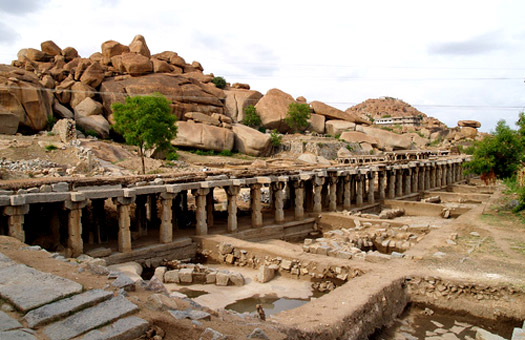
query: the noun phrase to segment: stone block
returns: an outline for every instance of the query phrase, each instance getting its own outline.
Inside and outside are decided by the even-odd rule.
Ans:
[[[261,265],[259,268],[259,270],[257,276],[257,281],[264,283],[271,281],[274,277],[275,275],[275,271],[271,268],[270,267],[265,265]]]
[[[235,256],[232,254],[227,254],[225,258],[225,262],[230,263],[228,264],[233,264],[235,261]]]
[[[206,284],[215,284],[216,280],[216,272],[210,272],[206,274]]]
[[[163,266],[160,266],[156,268],[155,269],[153,276],[160,280],[162,282],[164,282],[164,278],[165,274],[167,271],[167,267]]]
[[[14,330],[10,331],[6,331],[4,332],[0,331],[0,340],[38,340],[36,337],[22,330]]]
[[[149,326],[149,322],[143,319],[133,316],[116,321],[115,323],[114,323],[102,328],[91,331],[77,339],[80,340],[105,340],[109,339],[114,340],[119,340],[134,339],[138,338],[145,333]]]
[[[47,326],[43,329],[43,333],[51,340],[65,340],[70,339],[91,330],[107,324],[126,315],[137,311],[138,307],[122,296],[116,296],[93,307],[88,308],[76,313],[65,319]]]
[[[126,291],[135,291],[135,281],[126,274],[122,273],[120,273],[113,283],[111,285],[115,287],[124,289]]]
[[[224,255],[230,254],[232,253],[234,248],[233,247],[231,244],[227,243],[220,243],[219,246],[219,254]]]
[[[58,319],[81,309],[88,307],[112,297],[112,292],[98,289],[94,290],[90,290],[72,297],[60,300],[56,302],[42,306],[27,313],[24,318],[30,328],[34,328]]]
[[[0,331],[4,331],[11,330],[19,328],[23,327],[22,326],[18,321],[12,318],[4,312],[0,311]]]
[[[170,270],[172,271],[168,271],[164,274],[164,278],[163,282],[168,283],[180,283],[180,279],[179,270]]]
[[[493,334],[483,329],[479,328],[478,328],[476,332],[476,340],[504,340],[504,338],[498,335]]]
[[[287,271],[290,271],[292,265],[292,261],[290,260],[284,259],[281,261],[280,268]]]
[[[240,273],[232,273],[229,278],[233,285],[238,286],[243,286],[245,281],[243,275]]]
[[[55,183],[51,184],[52,190],[54,192],[65,192],[69,191],[69,186],[67,182],[57,182],[59,183]]]
[[[50,274],[41,272],[21,264],[18,264],[0,269],[0,297],[10,302],[18,309],[24,312],[41,306],[73,294],[81,293],[82,289],[82,285],[70,280]]]
[[[216,285],[219,286],[227,286],[229,282],[230,274],[230,273],[221,272],[217,272],[216,277]]]
[[[193,281],[193,268],[181,268],[179,272],[179,277],[180,283],[192,283]]]

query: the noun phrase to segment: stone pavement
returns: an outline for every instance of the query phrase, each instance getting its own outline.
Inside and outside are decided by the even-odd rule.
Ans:
[[[25,265],[17,263],[0,253],[0,298],[5,301],[0,312],[0,340],[36,340],[40,339],[61,340],[68,340],[76,337],[80,340],[130,340],[141,336],[149,328],[149,323],[145,320],[129,315],[138,311],[138,307],[121,295],[113,296],[112,292],[98,289],[83,291],[82,285],[68,279],[39,271]]]

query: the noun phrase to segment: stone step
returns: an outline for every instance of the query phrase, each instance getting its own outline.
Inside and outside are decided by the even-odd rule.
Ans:
[[[80,294],[40,307],[27,313],[24,318],[30,328],[34,328],[64,317],[84,308],[92,306],[102,301],[105,301],[113,296],[112,292],[97,289],[95,290],[90,290]]]
[[[122,319],[110,325],[99,329],[93,330],[74,340],[132,340],[138,338],[145,333],[149,326],[149,322],[140,318],[133,316]]]
[[[47,273],[44,273],[22,264],[16,264],[4,268],[0,268],[0,297],[7,300],[11,303],[19,310],[23,312],[36,308],[71,295],[82,292],[82,285],[70,280]]]
[[[4,312],[0,311],[0,331],[4,331],[11,330],[19,328],[23,327],[22,326],[18,321],[12,318]]]
[[[85,309],[74,314],[65,319],[46,326],[43,330],[44,334],[51,340],[67,340],[80,335],[88,331],[110,323],[122,317],[137,311],[138,307],[122,296],[116,296],[109,300],[100,303],[92,307]]]
[[[0,340],[38,340],[35,336],[26,332],[22,330],[11,330],[13,331],[0,332]]]

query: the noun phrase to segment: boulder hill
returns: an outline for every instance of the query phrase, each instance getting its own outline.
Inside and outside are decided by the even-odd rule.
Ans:
[[[22,49],[10,66],[0,64],[0,133],[14,134],[18,131],[35,132],[45,129],[51,117],[74,119],[77,127],[88,133],[94,133],[104,138],[108,137],[113,119],[111,105],[116,102],[123,102],[126,96],[143,95],[158,92],[170,99],[173,114],[178,118],[178,137],[172,141],[173,145],[216,150],[234,150],[258,156],[267,155],[271,148],[269,135],[239,124],[244,120],[244,109],[249,105],[254,105],[261,118],[263,128],[275,129],[283,133],[288,132],[288,127],[284,122],[288,106],[292,102],[307,103],[304,97],[294,98],[281,90],[271,89],[264,95],[257,91],[251,90],[248,84],[227,84],[224,89],[217,88],[213,82],[214,74],[205,74],[201,63],[195,61],[188,63],[175,52],[167,51],[152,55],[143,36],[137,34],[128,46],[112,40],[102,43],[101,50],[84,59],[73,47],[61,48],[51,41],[42,42],[40,50],[32,48]],[[344,111],[315,100],[309,104],[312,114],[308,130],[320,134],[331,133],[335,136],[347,131],[361,132],[344,135],[349,141],[371,145],[383,151],[409,147],[415,142],[413,138],[370,127],[373,120],[388,114],[394,117],[420,115],[424,117],[423,126],[432,130],[428,134],[444,127],[441,122],[422,113],[404,102],[388,98],[371,99]],[[475,124],[469,124],[461,129],[470,130]],[[468,137],[476,136],[469,130]]]

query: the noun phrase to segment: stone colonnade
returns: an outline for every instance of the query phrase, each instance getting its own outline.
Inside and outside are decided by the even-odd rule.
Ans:
[[[67,254],[74,257],[83,253],[82,227],[82,210],[90,199],[93,207],[103,208],[104,200],[111,198],[117,207],[118,221],[118,251],[124,253],[132,252],[132,233],[130,229],[130,217],[131,205],[135,202],[135,218],[138,224],[138,234],[147,233],[145,221],[146,214],[156,215],[157,200],[160,206],[159,243],[165,244],[173,242],[178,221],[176,217],[187,210],[187,199],[189,191],[195,200],[195,235],[206,235],[214,223],[213,206],[213,190],[219,188],[224,189],[227,199],[227,232],[232,233],[238,232],[237,199],[243,187],[250,190],[251,229],[263,227],[263,206],[261,199],[263,186],[269,189],[273,219],[265,224],[281,224],[291,220],[300,221],[306,218],[310,213],[317,214],[323,211],[347,210],[373,204],[378,200],[392,199],[436,188],[445,187],[463,179],[461,167],[464,158],[438,161],[418,161],[394,165],[382,164],[359,167],[339,167],[307,172],[291,173],[285,176],[273,176],[230,179],[223,175],[200,182],[167,184],[138,186],[129,188],[113,187],[108,188],[98,187],[69,189],[43,193],[0,194],[0,210],[7,219],[7,234],[20,240],[25,241],[24,218],[32,204],[51,203],[62,203],[67,213]],[[291,208],[291,213],[285,216],[286,202]]]

